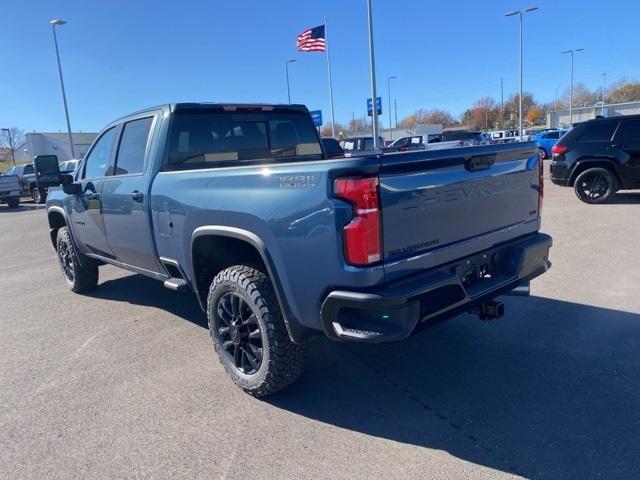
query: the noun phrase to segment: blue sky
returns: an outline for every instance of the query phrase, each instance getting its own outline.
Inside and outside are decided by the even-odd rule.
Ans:
[[[298,61],[291,66],[292,101],[323,110],[325,121],[329,116],[326,66],[323,53],[296,53],[295,38],[303,29],[321,24],[323,15],[328,15],[337,122],[364,115],[369,87],[366,0],[234,0],[185,0],[168,2],[142,0],[29,0],[3,3],[2,9],[3,25],[0,31],[2,70],[0,77],[0,126],[17,126],[26,130],[55,131],[66,129],[49,20],[63,17],[68,23],[57,30],[73,130],[96,131],[117,117],[148,106],[174,101],[286,102],[285,59],[294,58]],[[640,2],[629,0],[591,1],[581,0],[473,1],[373,0],[378,89],[383,98],[384,125],[388,120],[386,77],[396,75],[391,88],[397,99],[400,119],[419,108],[442,108],[458,115],[478,97],[488,95],[499,98],[500,77],[504,77],[505,97],[517,90],[517,17],[504,18],[504,12],[534,4],[541,9],[525,16],[525,88],[542,101],[553,100],[556,88],[565,89],[569,79],[569,58],[559,52],[568,48],[586,48],[576,56],[575,78],[593,88],[601,84],[601,73],[607,71],[609,82],[621,77],[640,78],[640,38],[637,34]]]

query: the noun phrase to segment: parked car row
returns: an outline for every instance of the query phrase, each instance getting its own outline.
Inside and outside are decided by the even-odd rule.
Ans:
[[[7,204],[12,208],[18,207],[20,197],[31,197],[36,203],[41,204],[46,201],[47,191],[46,187],[37,186],[34,164],[21,164],[10,167],[0,177],[2,181],[0,184],[0,201]],[[60,163],[59,168],[61,173],[73,173],[77,167],[80,161],[75,159]],[[17,184],[17,196],[15,187],[13,188],[14,183]]]

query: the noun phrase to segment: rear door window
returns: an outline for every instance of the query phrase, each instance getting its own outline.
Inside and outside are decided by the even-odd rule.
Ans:
[[[147,117],[125,123],[119,145],[113,175],[120,175],[142,173],[144,169],[144,163],[146,148],[153,117]]]
[[[640,119],[637,120],[628,120],[622,121],[620,127],[617,131],[615,137],[617,141],[640,143]]]
[[[610,141],[619,122],[603,122],[591,125],[580,135],[579,142],[605,142]]]
[[[308,115],[303,113],[245,113],[217,112],[208,113],[192,112],[177,112],[173,119],[170,135],[169,168],[173,169],[186,168],[210,168],[212,164],[274,162],[280,159],[322,159],[322,150],[314,127]]]

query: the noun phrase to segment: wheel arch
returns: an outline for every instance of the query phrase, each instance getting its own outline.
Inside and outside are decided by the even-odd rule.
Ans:
[[[63,227],[68,225],[64,211],[55,207],[51,207],[48,211],[47,214],[50,231],[50,235],[52,244],[55,250],[57,247],[57,234],[59,229]]]
[[[206,301],[210,284],[217,273],[231,266],[238,264],[251,264],[258,267],[262,267],[272,282],[281,311],[291,340],[296,343],[303,343],[309,336],[308,332],[294,318],[283,291],[282,284],[273,260],[264,242],[254,233],[246,230],[233,227],[211,225],[196,228],[191,236],[190,257],[192,272],[192,277],[191,281],[193,289],[203,310],[206,311]]]
[[[609,159],[603,158],[587,158],[577,161],[570,175],[568,186],[574,187],[576,178],[583,172],[591,168],[604,168],[610,170],[617,180],[619,186],[622,186],[622,180],[620,176],[615,162]]]

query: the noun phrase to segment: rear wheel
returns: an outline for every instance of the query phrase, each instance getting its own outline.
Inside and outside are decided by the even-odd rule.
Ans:
[[[253,267],[238,265],[223,270],[214,278],[209,291],[207,306],[210,333],[218,356],[227,373],[238,386],[251,395],[261,397],[275,393],[293,383],[302,373],[304,362],[304,351],[302,346],[295,344],[290,340],[286,327],[271,281],[265,273]]]
[[[584,202],[590,204],[598,204],[606,202],[617,190],[617,180],[610,170],[598,167],[586,170],[577,177],[574,184],[574,190],[578,198]]]
[[[36,187],[34,187],[31,192],[32,199],[36,202],[34,203],[40,204],[44,203],[46,196],[44,192],[40,188]]]
[[[79,293],[95,289],[98,283],[98,264],[93,260],[82,255],[80,262],[80,255],[76,250],[73,244],[68,227],[64,226],[59,229],[57,235],[57,251],[59,264],[69,289],[76,293]]]

